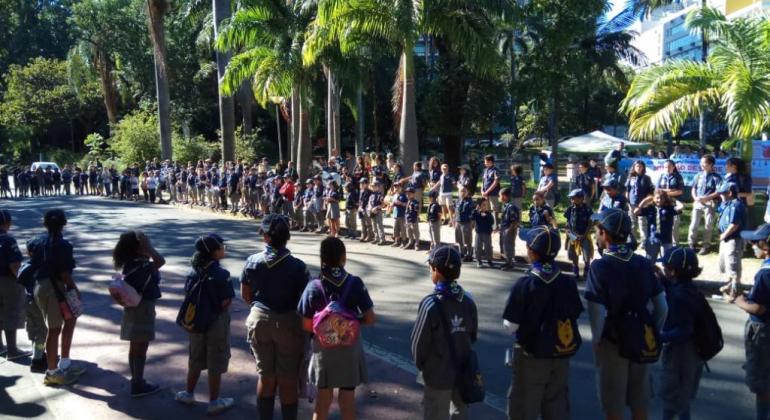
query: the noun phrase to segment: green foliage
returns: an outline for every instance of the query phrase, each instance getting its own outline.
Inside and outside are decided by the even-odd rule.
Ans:
[[[87,157],[67,149],[57,148],[46,150],[43,154],[45,160],[57,163],[61,168],[68,164],[75,164],[80,162]]]
[[[128,164],[144,162],[160,156],[159,137],[157,116],[153,113],[145,111],[138,111],[124,117],[114,128],[112,139],[112,148],[123,163]]]
[[[235,136],[236,140],[235,149],[235,155],[236,159],[249,163],[256,163],[263,157],[267,157],[273,162],[277,156],[277,148],[275,142],[269,140],[259,135],[261,134],[257,131],[249,135],[243,134],[240,128],[237,128]]]
[[[174,160],[182,164],[186,164],[191,161],[194,165],[199,160],[204,160],[212,158],[217,153],[217,144],[206,141],[202,136],[195,136],[188,138],[184,138],[178,135],[174,135],[172,139],[173,152]]]

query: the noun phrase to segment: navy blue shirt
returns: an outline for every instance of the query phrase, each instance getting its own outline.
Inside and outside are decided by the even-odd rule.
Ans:
[[[475,208],[473,201],[469,198],[458,200],[455,213],[456,221],[462,223],[467,223],[471,221],[471,216]]]
[[[155,300],[161,298],[160,283],[160,272],[154,267],[152,262],[145,258],[139,258],[128,262],[123,266],[122,273],[124,276],[124,281],[130,285],[145,299]]]
[[[20,263],[23,258],[18,246],[17,242],[14,237],[2,230],[0,230],[0,263],[0,276],[14,276],[10,269],[10,265],[14,263]]]
[[[364,212],[369,202],[369,199],[372,191],[367,188],[366,189],[362,189],[359,195],[360,205],[359,209],[359,213]]]
[[[725,182],[732,182],[739,186],[738,187],[739,193],[752,193],[752,180],[751,175],[747,174],[741,175],[729,173],[725,177]],[[747,205],[747,199],[744,197],[740,197],[740,199],[743,203]]]
[[[650,177],[646,175],[639,176],[633,176],[628,179],[626,183],[626,188],[628,192],[628,200],[631,205],[634,206],[638,205],[643,199],[652,194],[653,194],[654,190]]]
[[[219,314],[225,310],[222,306],[222,302],[234,298],[235,295],[229,270],[222,268],[219,261],[214,261],[207,267],[200,272],[193,270],[189,272],[185,286],[186,292],[189,292],[189,289],[204,273],[207,277],[200,292],[206,295],[211,303],[213,308],[218,308]]]
[[[756,315],[750,314],[750,319],[754,322],[765,323],[770,321],[770,259],[765,260],[760,268],[755,275],[754,280],[754,284],[747,299],[749,301],[763,306],[767,309],[763,315]]]
[[[409,223],[418,223],[419,221],[420,204],[417,199],[413,198],[413,199],[408,200],[406,210],[406,221]]]
[[[494,218],[491,212],[488,211],[483,213],[475,209],[472,214],[472,218],[475,223],[475,232],[481,234],[491,234],[493,230]]]
[[[442,194],[449,194],[453,192],[455,184],[455,180],[451,175],[447,174],[446,175],[442,174],[439,180],[440,184],[439,193]]]
[[[578,293],[576,282],[556,269],[548,273],[533,269],[514,284],[507,299],[503,315],[504,320],[518,325],[516,336],[517,343],[527,351],[541,333],[542,324],[551,310],[557,306],[569,316],[572,322],[576,323],[579,316],[584,309]],[[553,343],[555,347],[559,343]]]
[[[665,343],[682,343],[688,341],[694,334],[696,316],[698,315],[698,304],[702,302],[702,297],[696,286],[691,282],[666,282],[665,286],[668,311],[664,325],[661,332],[661,340]]]
[[[403,193],[399,193],[395,198],[393,206],[393,218],[404,218],[406,214],[406,204],[408,200],[407,196]],[[397,204],[395,201],[398,201],[405,204]]]
[[[682,177],[680,173],[676,172],[668,175],[668,173],[662,175],[658,180],[657,188],[669,190],[684,190],[684,182]]]
[[[52,272],[56,280],[61,273],[72,273],[76,266],[74,258],[72,245],[61,236],[57,236],[49,240],[49,235],[45,234],[33,240],[30,247],[34,250],[31,261],[31,264],[38,268],[36,272],[36,280],[51,279]]]
[[[610,208],[615,208],[627,211],[627,201],[625,197],[619,191],[614,198],[609,195],[610,194],[605,194],[601,200],[599,210],[600,212]]]
[[[515,224],[519,224],[521,215],[520,213],[520,209],[511,203],[504,203],[503,210],[501,215],[500,224],[500,229],[507,229]]]
[[[579,189],[583,192],[586,199],[589,199],[592,195],[592,193],[596,184],[595,181],[587,171],[585,174],[580,173],[575,177],[574,182],[574,187]]]
[[[544,193],[544,197],[549,200],[555,198],[555,193],[558,189],[558,178],[555,173],[551,173],[551,174],[541,177],[538,185],[538,189],[542,191],[550,182],[551,186],[550,189]]]
[[[423,190],[428,179],[428,175],[423,171],[414,171],[410,179],[408,186],[413,188],[417,190]]]
[[[303,317],[312,319],[316,313],[324,309],[330,300],[334,299],[341,303],[344,307],[356,314],[360,318],[368,311],[373,308],[373,303],[366,287],[361,278],[342,272],[338,279],[330,276],[322,275],[320,279],[309,282],[303,292],[296,309],[299,314]],[[349,288],[345,297],[344,301],[340,301],[346,288]]]
[[[740,237],[740,231],[745,230],[746,228],[748,216],[746,208],[742,201],[737,199],[734,199],[720,205],[720,213],[718,223],[719,231],[723,233],[727,231],[731,224],[736,224],[740,227],[725,240],[736,239]]]
[[[367,210],[372,214],[378,214],[381,210],[381,206],[383,203],[383,197],[382,193],[376,191],[372,191],[370,195]]]
[[[624,174],[617,170],[614,172],[607,172],[604,176],[602,180],[603,182],[611,179],[615,180],[618,186],[618,191],[621,196],[625,193],[626,178]]]
[[[704,171],[700,171],[696,176],[694,183],[696,193],[698,197],[702,197],[711,194],[715,192],[718,186],[722,181],[722,177],[715,172],[707,173]]]
[[[278,313],[285,313],[295,311],[300,298],[308,282],[310,276],[305,263],[291,255],[289,251],[285,249],[279,251],[267,249],[260,253],[251,255],[247,260],[241,276],[241,283],[249,285],[253,294],[251,305],[261,309]]]
[[[658,208],[657,209],[657,219],[658,230],[657,237],[662,244],[673,244],[673,233],[674,219],[677,213],[674,206],[663,206]],[[653,211],[653,217],[655,214]]]
[[[567,220],[569,231],[577,235],[585,235],[592,227],[591,217],[594,211],[585,203],[579,206],[572,205],[565,211],[564,215]]]
[[[525,182],[523,177],[518,175],[512,175],[510,180],[511,198],[522,198],[524,193],[524,184]]]
[[[489,168],[485,168],[483,175],[483,191],[486,191],[493,185],[494,181],[499,179],[498,172],[496,167],[493,166]],[[493,190],[489,191],[488,196],[499,196],[500,186],[498,181],[498,184]]]
[[[346,197],[345,202],[346,209],[350,210],[354,210],[358,208],[359,196],[359,194],[357,190],[353,190],[353,191],[347,193]]]
[[[546,218],[546,215],[550,216],[551,221],[554,216],[553,210],[548,205],[544,205],[541,207],[537,207],[532,205],[529,210],[529,219],[532,227],[543,225],[541,226],[550,226],[549,218]]]
[[[435,222],[440,220],[441,214],[441,206],[437,203],[429,203],[427,215],[427,220],[430,222]]]

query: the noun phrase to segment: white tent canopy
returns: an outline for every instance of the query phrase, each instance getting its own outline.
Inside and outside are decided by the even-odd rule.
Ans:
[[[558,147],[560,152],[583,154],[605,153],[615,149],[620,142],[624,143],[627,150],[645,150],[651,146],[647,143],[640,143],[632,142],[618,138],[598,130],[587,134],[570,138],[559,143]]]

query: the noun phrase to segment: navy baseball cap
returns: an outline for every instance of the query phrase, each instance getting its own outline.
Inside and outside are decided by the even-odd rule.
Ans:
[[[598,222],[604,229],[617,235],[626,235],[630,234],[632,227],[631,219],[622,209],[610,208],[611,209],[606,209],[600,213],[594,213],[591,217],[591,219]]]
[[[511,194],[511,188],[507,187],[505,188],[504,188],[500,191],[500,195],[505,196],[510,196]]]
[[[770,241],[770,224],[764,224],[759,226],[756,230],[752,231],[742,231],[740,234],[742,238],[751,241]]]
[[[615,179],[611,178],[609,178],[602,182],[602,188],[613,188],[617,189],[618,187],[618,183]]]
[[[739,190],[737,184],[733,182],[722,182],[717,188],[716,192],[721,194],[724,193],[730,192],[734,195],[737,195]]]
[[[556,257],[561,247],[561,243],[560,236],[557,231],[546,226],[537,226],[529,229],[521,229],[519,233],[519,238],[526,241],[527,247],[531,249],[543,258],[550,260]]]
[[[286,229],[288,229],[289,223],[288,219],[286,216],[279,214],[271,214],[262,219],[260,227],[263,234],[265,234],[269,232],[277,226],[286,225]]]
[[[199,252],[209,254],[221,248],[225,242],[222,237],[213,233],[208,234],[198,238],[195,243],[195,249]]]
[[[437,269],[458,270],[462,264],[462,259],[458,250],[455,246],[447,245],[440,245],[430,251],[427,261],[428,264]]]
[[[572,189],[568,195],[568,198],[573,198],[578,197],[583,198],[585,195],[584,191],[581,189]]]
[[[699,265],[698,258],[694,250],[688,247],[674,247],[663,253],[665,254],[656,261],[666,266],[675,267],[690,271],[698,267]]]

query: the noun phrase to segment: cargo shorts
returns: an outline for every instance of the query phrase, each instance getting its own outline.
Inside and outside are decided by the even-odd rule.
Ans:
[[[280,314],[252,307],[249,315],[246,320],[247,338],[255,358],[257,371],[260,376],[271,377],[277,376],[288,377],[298,377],[304,358],[306,335],[302,329],[302,320],[295,311]]]

